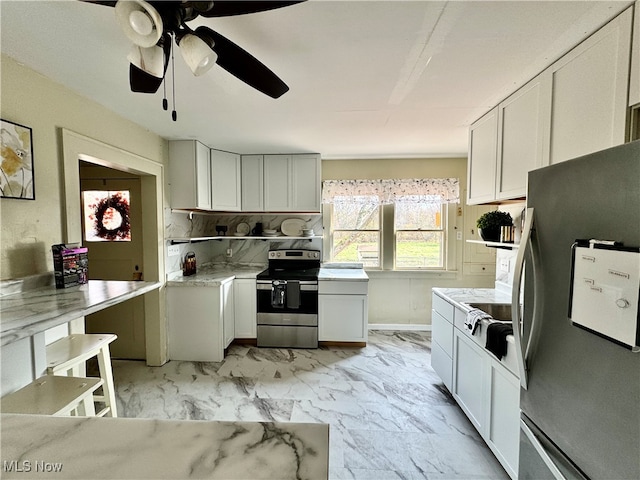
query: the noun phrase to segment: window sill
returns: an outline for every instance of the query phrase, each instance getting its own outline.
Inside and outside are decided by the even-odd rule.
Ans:
[[[446,279],[456,279],[458,273],[457,271],[433,270],[365,270],[370,279],[381,278],[387,279],[398,278],[402,279],[413,278],[423,278]]]

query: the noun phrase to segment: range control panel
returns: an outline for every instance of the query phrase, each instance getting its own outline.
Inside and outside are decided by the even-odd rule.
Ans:
[[[320,260],[320,252],[317,250],[315,250],[289,249],[291,250],[272,250],[268,252],[268,259],[271,260],[275,259],[282,260],[290,259],[291,260]]]

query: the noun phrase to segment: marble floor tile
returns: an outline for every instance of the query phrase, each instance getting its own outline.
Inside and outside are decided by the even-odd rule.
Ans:
[[[321,422],[330,424],[330,443],[329,462],[331,479],[442,479],[449,478],[508,479],[507,475],[430,366],[430,336],[428,332],[407,332],[371,331],[365,348],[324,347],[317,349],[258,348],[253,346],[232,345],[223,362],[170,362],[160,367],[148,367],[142,362],[114,360],[113,367],[119,413],[121,417],[294,422]]]

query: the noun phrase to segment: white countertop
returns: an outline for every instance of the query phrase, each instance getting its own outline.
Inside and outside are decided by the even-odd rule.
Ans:
[[[5,414],[0,417],[2,446],[3,478],[110,479],[273,479],[277,478],[306,479],[328,479],[328,456],[329,424],[198,421],[81,417],[59,417]],[[61,470],[53,474],[55,467]]]
[[[320,268],[318,279],[321,281],[342,281],[346,280],[351,281],[368,281],[369,278],[365,271],[361,268],[329,268],[324,266]]]
[[[268,266],[264,265],[223,264],[222,264],[211,264],[198,267],[196,275],[184,276],[179,272],[169,276],[167,280],[167,286],[218,286],[235,278],[243,279],[244,278],[249,279],[254,278]]]
[[[1,340],[0,345],[6,345],[13,342],[36,334],[51,328],[111,306],[159,288],[163,284],[159,282],[90,280],[87,284],[62,289],[58,289],[54,286],[48,286],[0,296],[0,328]]]

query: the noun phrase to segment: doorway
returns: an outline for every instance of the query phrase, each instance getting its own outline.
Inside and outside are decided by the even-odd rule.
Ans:
[[[144,336],[146,363],[151,366],[159,366],[167,362],[167,348],[165,290],[162,285],[165,275],[163,206],[164,172],[161,158],[154,161],[148,159],[65,129],[61,129],[64,167],[64,194],[66,209],[64,243],[83,243],[82,231],[79,162],[102,166],[139,177],[142,209],[145,213],[141,220],[143,245],[142,260],[145,281],[158,283],[159,287],[143,295]],[[70,323],[70,333],[83,333],[85,329],[84,316]]]
[[[81,216],[84,241],[83,246],[88,247],[89,267],[89,279],[108,280],[142,280],[144,274],[142,216],[140,176],[83,161],[79,161],[80,189],[83,202],[83,211]],[[143,297],[136,297],[85,317],[85,329],[87,333],[114,333],[119,338],[110,345],[111,356],[115,358],[132,359],[146,359]],[[94,202],[94,198],[111,199],[113,194],[126,196],[127,215],[125,219],[116,211],[119,226],[126,225],[126,235],[109,235],[107,240],[95,234],[95,209],[105,204],[105,200]],[[111,226],[110,232],[114,232],[116,226]]]

